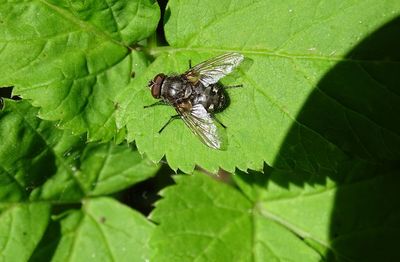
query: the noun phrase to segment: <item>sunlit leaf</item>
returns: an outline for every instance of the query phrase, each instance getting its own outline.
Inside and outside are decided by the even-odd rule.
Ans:
[[[0,6],[0,57],[2,61],[0,68],[0,86],[14,86],[14,94],[30,99],[35,106],[41,107],[39,114],[42,118],[50,120],[60,120],[60,125],[77,133],[87,132],[91,140],[108,140],[118,133],[115,122],[115,111],[118,107],[115,97],[130,81],[132,69],[146,61],[141,54],[134,53],[130,54],[130,46],[151,34],[155,29],[159,16],[158,5],[149,0],[141,1],[122,0],[118,1],[95,0],[87,1],[53,1],[49,0],[33,1],[1,1]]]
[[[264,160],[269,166],[313,172],[323,169],[334,173],[349,152],[366,160],[380,162],[398,159],[400,152],[400,125],[391,117],[400,113],[399,87],[395,80],[399,69],[397,32],[399,27],[396,21],[390,29],[374,35],[400,14],[400,2],[395,0],[379,1],[296,1],[206,1],[177,1],[169,1],[164,27],[169,47],[151,47],[147,51],[158,57],[145,73],[137,78],[120,98],[123,115],[118,117],[119,125],[128,127],[128,140],[135,140],[139,149],[154,160],[159,160],[165,155],[172,168],[190,172],[196,164],[213,171],[221,167],[232,172],[237,167],[241,169],[262,169]],[[232,51],[240,52],[250,61],[251,66],[238,72],[239,78],[225,84],[243,84],[243,88],[227,89],[231,101],[228,108],[216,116],[227,128],[229,146],[227,151],[212,150],[203,145],[186,127],[182,121],[174,121],[159,135],[159,130],[175,112],[173,108],[164,107],[142,108],[155,102],[145,84],[158,73],[181,73],[187,70],[189,58],[195,64],[219,54]]]

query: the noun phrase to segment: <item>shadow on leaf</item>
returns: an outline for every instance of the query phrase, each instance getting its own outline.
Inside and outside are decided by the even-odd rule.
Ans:
[[[398,35],[400,28],[400,17],[384,26],[362,41],[331,69],[319,82],[298,115],[281,148],[273,169],[268,167],[264,168],[265,176],[251,176],[243,174],[239,177],[254,188],[270,188],[270,182],[293,192],[292,185],[303,190],[301,194],[316,187],[326,186],[327,190],[333,190],[333,204],[327,212],[329,233],[319,233],[327,240],[318,248],[309,244],[329,261],[400,261],[400,256],[397,250],[400,231],[400,192],[397,188],[400,184],[400,121],[398,121],[400,113],[400,39]],[[323,219],[318,213],[304,215],[317,224]],[[301,238],[307,241],[304,236],[297,234]],[[316,194],[322,193],[315,189]]]
[[[349,261],[399,261],[400,256],[397,250],[400,231],[400,192],[397,188],[400,184],[400,122],[396,119],[400,112],[400,49],[400,39],[398,35],[400,28],[400,17],[384,26],[365,39],[348,54],[343,62],[336,65],[319,83],[319,92],[315,92],[308,101],[298,119],[325,137],[353,159],[344,171],[338,174],[339,178],[330,225],[330,249],[328,253],[328,261],[344,260]],[[318,108],[322,103],[323,107]]]

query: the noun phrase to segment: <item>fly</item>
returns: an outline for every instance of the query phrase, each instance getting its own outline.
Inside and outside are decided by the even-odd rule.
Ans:
[[[200,138],[203,143],[211,148],[216,149],[224,150],[226,146],[226,137],[224,132],[225,126],[213,115],[221,111],[226,107],[227,101],[223,86],[218,83],[219,80],[234,70],[243,60],[244,56],[238,53],[227,53],[207,60],[193,67],[189,64],[190,69],[180,75],[172,76],[168,76],[162,73],[158,74],[149,82],[148,87],[150,88],[152,96],[161,100],[144,108],[159,105],[169,105],[175,108],[177,115],[171,117],[169,121],[160,129],[159,134],[171,122],[175,119],[181,118],[193,133]],[[240,87],[240,85],[229,87]]]

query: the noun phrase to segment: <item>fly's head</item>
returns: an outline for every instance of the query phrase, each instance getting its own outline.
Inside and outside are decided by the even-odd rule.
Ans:
[[[151,93],[153,97],[159,99],[161,96],[161,87],[166,77],[167,76],[161,73],[155,76],[153,80],[149,81],[148,86],[151,90]]]

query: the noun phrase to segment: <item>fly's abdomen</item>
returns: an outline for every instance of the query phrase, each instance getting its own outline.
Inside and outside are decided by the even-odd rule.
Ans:
[[[192,104],[201,104],[207,111],[211,113],[215,112],[219,112],[223,110],[226,106],[226,96],[223,89],[220,85],[214,84],[205,88],[200,92],[194,93],[193,96],[192,100]]]

